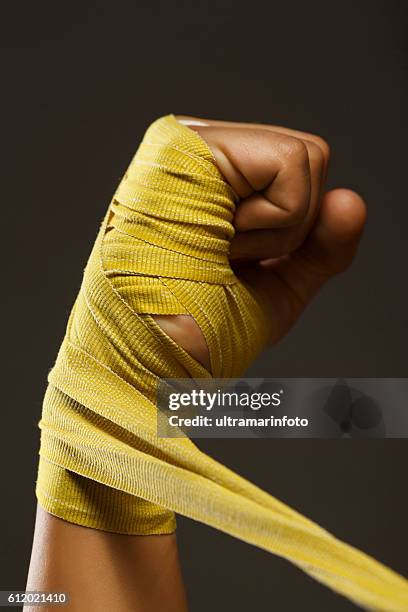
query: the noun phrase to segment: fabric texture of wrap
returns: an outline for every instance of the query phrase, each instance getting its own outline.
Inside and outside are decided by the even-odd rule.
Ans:
[[[229,244],[233,235],[234,193],[219,170],[211,150],[201,137],[170,114],[153,121],[147,131],[108,208],[84,272],[82,284],[68,320],[66,333],[49,378],[40,421],[41,437],[36,494],[39,503],[46,511],[73,523],[112,532],[132,534],[172,533],[176,528],[175,513],[188,516],[287,559],[315,578],[368,610],[408,611],[408,582],[392,570],[331,535],[327,531],[200,451],[189,438],[157,438],[156,392],[160,378],[239,377],[263,347],[270,323],[263,301],[232,272],[228,259]],[[206,369],[162,330],[152,315],[188,314],[194,317],[204,335],[210,353],[211,371]]]

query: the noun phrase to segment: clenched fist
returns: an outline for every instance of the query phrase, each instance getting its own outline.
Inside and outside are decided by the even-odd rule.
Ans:
[[[322,285],[331,277],[345,270],[353,260],[366,219],[366,207],[362,197],[349,189],[335,189],[325,193],[325,186],[330,152],[328,144],[321,137],[281,127],[260,124],[228,122],[177,115],[177,120],[195,131],[205,140],[212,151],[219,169],[236,194],[237,206],[233,222],[236,232],[230,247],[230,262],[236,274],[266,300],[269,306],[272,323],[271,344],[284,336]],[[193,318],[187,315],[162,315],[154,317],[165,331],[209,370],[210,364],[208,348],[202,333]]]

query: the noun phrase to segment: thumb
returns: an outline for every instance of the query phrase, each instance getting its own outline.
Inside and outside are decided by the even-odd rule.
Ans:
[[[320,213],[314,226],[304,242],[295,253],[293,265],[302,267],[305,283],[305,290],[313,290],[313,285],[318,282],[318,277],[325,279],[345,270],[353,261],[365,225],[367,213],[365,203],[360,195],[350,189],[334,189],[324,194]],[[291,275],[291,266],[287,265],[287,273]]]

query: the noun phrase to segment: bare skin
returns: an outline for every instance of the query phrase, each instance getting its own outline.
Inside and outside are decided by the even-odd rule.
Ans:
[[[275,325],[269,343],[274,344],[287,333],[323,284],[333,276],[345,270],[353,260],[366,221],[366,205],[357,193],[347,189],[335,189],[324,193],[330,154],[329,145],[319,136],[282,127],[258,124],[229,122],[178,115],[177,119],[196,131],[207,142],[213,153],[219,168],[239,198],[234,221],[236,232],[231,244],[230,261],[237,274],[264,295],[270,303],[270,315]],[[208,348],[198,325],[189,315],[161,316],[154,317],[164,330],[207,368],[211,370]]]
[[[275,324],[269,342],[275,343],[286,334],[324,283],[347,268],[353,260],[366,219],[366,209],[363,199],[356,193],[345,188],[324,192],[329,160],[329,145],[318,136],[276,126],[228,122],[178,115],[178,119],[199,133],[210,146],[220,170],[239,198],[234,222],[236,233],[231,244],[230,261],[237,274],[264,295],[270,305],[270,316]],[[187,605],[180,567],[175,534],[156,536],[131,536],[114,534],[71,524],[48,513],[38,506],[32,554],[26,590],[66,591],[70,593],[71,604],[63,608],[70,612],[104,611],[119,612],[186,612]],[[211,367],[207,345],[198,325],[189,315],[154,317],[166,332],[210,371]],[[37,608],[26,606],[24,612],[34,612]]]
[[[49,514],[38,505],[32,555],[26,590],[39,590],[51,592],[67,592],[71,601],[63,609],[72,612],[103,611],[118,612],[147,612],[159,610],[165,612],[186,612],[187,604],[178,557],[176,535],[141,536],[121,535],[75,525]],[[36,612],[40,608],[27,605],[23,611]],[[41,610],[56,610],[56,607],[41,606]]]

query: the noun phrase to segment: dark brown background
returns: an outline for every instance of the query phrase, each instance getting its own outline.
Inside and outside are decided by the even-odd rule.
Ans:
[[[406,186],[408,85],[404,1],[280,2],[197,1],[191,2],[55,2],[2,2],[2,93],[5,155],[2,164],[2,282],[4,314],[2,330],[3,379],[1,466],[1,528],[0,589],[25,589],[35,509],[34,485],[39,441],[38,422],[48,372],[53,363],[97,228],[112,194],[149,122],[170,112],[213,118],[281,124],[321,134],[331,143],[333,153],[329,186],[347,186],[360,191],[369,204],[369,223],[354,268],[326,287],[293,331],[280,345],[264,354],[250,372],[259,376],[406,376],[407,331],[406,234],[408,215]],[[256,440],[200,441],[205,450],[338,535],[407,575],[407,531],[406,442],[395,440]],[[345,611],[356,608],[284,561],[209,528],[179,518],[179,543],[192,611],[222,610]]]

